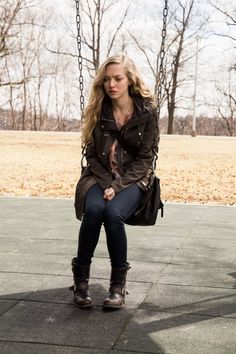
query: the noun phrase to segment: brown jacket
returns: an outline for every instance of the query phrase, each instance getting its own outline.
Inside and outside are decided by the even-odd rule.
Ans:
[[[130,185],[136,183],[141,189],[145,190],[148,184],[154,156],[158,152],[159,132],[156,111],[148,102],[140,97],[134,97],[134,115],[119,131],[116,124],[112,111],[111,105],[108,100],[104,102],[101,116],[94,129],[93,134],[93,142],[88,145],[86,151],[86,157],[88,165],[83,172],[76,187],[75,203],[76,217],[81,220],[83,213],[84,203],[87,191],[94,183],[99,183],[103,190],[111,186],[117,194]],[[117,158],[120,173],[120,177],[115,177],[111,170],[109,162],[109,155],[111,147],[117,137],[118,141]]]

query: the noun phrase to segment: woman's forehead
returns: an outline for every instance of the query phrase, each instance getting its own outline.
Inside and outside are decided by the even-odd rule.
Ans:
[[[108,64],[105,71],[105,75],[108,76],[124,75],[125,73],[125,72],[124,68],[122,64],[115,63],[111,63],[109,64]]]

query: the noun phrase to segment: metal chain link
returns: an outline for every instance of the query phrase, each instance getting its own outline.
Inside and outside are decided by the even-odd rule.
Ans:
[[[160,116],[160,105],[161,101],[162,87],[164,83],[164,70],[163,65],[165,54],[165,48],[166,30],[167,26],[168,6],[168,0],[165,0],[165,5],[163,11],[163,19],[162,36],[162,40],[160,50],[160,60],[159,73],[159,77],[157,93],[157,116],[158,120]]]
[[[84,97],[83,93],[84,87],[83,74],[82,55],[81,48],[82,44],[81,33],[81,25],[80,6],[80,0],[75,0],[76,4],[76,14],[77,34],[77,38],[78,56],[79,76],[80,97],[80,102],[81,120],[81,124],[83,120],[84,104]]]
[[[156,149],[158,145],[159,133],[159,123],[158,123],[160,116],[160,107],[161,101],[162,87],[164,84],[164,70],[163,65],[165,54],[165,48],[166,30],[167,26],[168,6],[168,0],[165,0],[165,5],[163,11],[163,17],[162,36],[162,40],[160,50],[160,56],[159,75],[159,79],[157,89],[157,110],[156,108],[157,117],[155,133],[155,137],[156,147]],[[153,167],[153,171],[157,170],[156,169],[157,158],[157,154],[156,150],[154,154]]]
[[[77,38],[78,56],[79,76],[80,97],[80,105],[81,121],[81,125],[83,124],[84,104],[84,97],[83,93],[84,89],[83,70],[82,59],[82,53],[81,49],[82,45],[81,32],[81,26],[80,5],[80,0],[75,0],[76,6],[76,14],[77,34]],[[81,149],[82,147],[81,158],[81,172],[83,171],[86,166],[86,158],[85,153],[86,149],[86,145],[82,144]],[[85,160],[85,165],[84,163]]]

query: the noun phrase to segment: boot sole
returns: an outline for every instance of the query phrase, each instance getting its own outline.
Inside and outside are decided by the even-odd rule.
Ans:
[[[123,303],[122,305],[103,305],[103,309],[106,310],[119,310],[124,308],[125,307]]]
[[[84,305],[80,305],[76,303],[75,302],[75,306],[81,309],[88,309],[93,307],[93,305],[91,304]]]

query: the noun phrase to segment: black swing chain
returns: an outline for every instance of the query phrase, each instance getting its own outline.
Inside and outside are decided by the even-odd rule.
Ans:
[[[165,5],[163,11],[163,19],[162,36],[162,40],[160,50],[160,61],[159,70],[158,77],[159,75],[157,98],[157,114],[159,120],[160,114],[160,107],[161,99],[162,87],[164,83],[164,70],[163,65],[165,54],[165,43],[167,30],[166,32],[167,25],[168,7],[168,0],[163,0],[165,1]]]
[[[166,32],[167,25],[168,7],[168,0],[164,0],[165,2],[164,8],[163,11],[163,18],[162,35],[162,39],[160,49],[160,61],[158,77],[157,96],[157,110],[156,108],[157,119],[155,133],[155,141],[157,145],[158,143],[158,123],[160,116],[161,94],[162,96],[162,87],[164,83],[165,78],[163,65],[164,61],[165,53],[165,44],[167,30]],[[156,167],[157,157],[157,153],[155,152],[153,164],[153,171],[155,171]]]
[[[83,123],[84,105],[84,97],[83,93],[84,89],[83,72],[82,57],[82,53],[81,48],[82,44],[81,33],[81,26],[80,5],[80,0],[75,0],[76,4],[76,15],[77,33],[77,37],[78,57],[79,77],[80,97],[80,110],[81,118],[80,123],[81,121],[81,127]],[[82,153],[81,164],[81,172],[84,168],[84,164],[83,164],[85,157],[85,153],[86,145],[82,145],[82,150],[81,155]]]
[[[82,55],[81,50],[82,43],[81,34],[81,26],[80,7],[80,0],[75,0],[76,2],[76,13],[77,33],[77,38],[78,56],[79,76],[80,96],[80,103],[81,117],[81,121],[83,120],[84,104],[84,97],[83,92],[84,88],[83,77]]]

